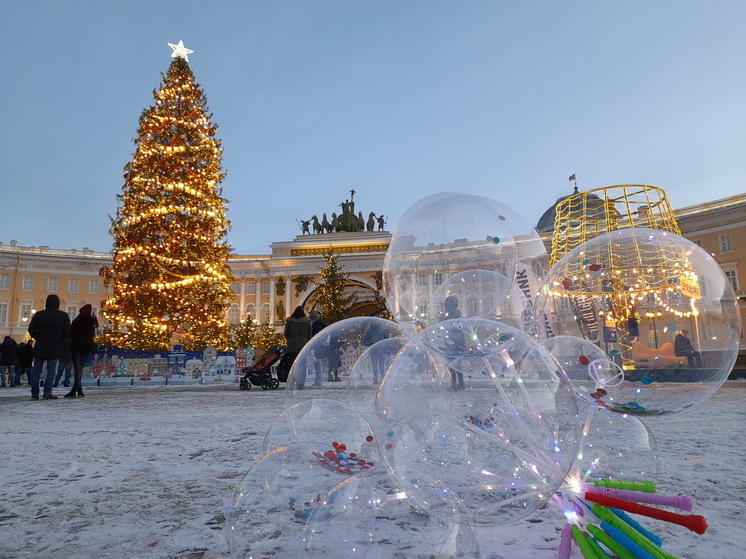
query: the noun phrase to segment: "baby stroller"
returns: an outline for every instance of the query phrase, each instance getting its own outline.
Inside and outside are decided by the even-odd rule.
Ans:
[[[285,354],[285,347],[279,346],[272,348],[265,353],[254,363],[252,367],[246,367],[242,370],[243,376],[240,380],[239,386],[241,390],[250,390],[252,384],[256,386],[261,386],[263,390],[276,389],[280,386],[280,381],[272,376],[271,371],[271,367]]]

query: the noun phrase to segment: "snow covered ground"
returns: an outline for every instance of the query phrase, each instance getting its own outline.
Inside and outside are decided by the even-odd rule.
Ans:
[[[87,388],[86,398],[31,401],[28,387],[0,389],[0,558],[87,558],[120,557],[149,559],[229,557],[225,534],[225,505],[233,487],[261,454],[262,439],[273,421],[290,404],[281,390],[240,392],[237,386],[197,386]],[[734,559],[742,556],[746,547],[745,511],[746,497],[746,381],[728,381],[709,400],[683,413],[645,419],[655,436],[664,462],[657,480],[660,493],[691,495],[696,504],[692,513],[706,516],[710,530],[700,536],[681,527],[645,519],[644,524],[663,537],[665,550],[684,559]],[[527,519],[508,526],[478,530],[483,559],[555,559],[564,518],[555,508],[545,507]],[[308,397],[328,395],[335,387],[307,391]],[[572,559],[582,557],[575,548]]]

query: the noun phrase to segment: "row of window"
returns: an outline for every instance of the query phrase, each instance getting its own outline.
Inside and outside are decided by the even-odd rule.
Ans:
[[[254,304],[252,303],[246,305],[245,309],[246,317],[250,317],[261,322],[266,322],[270,313],[270,307],[269,303],[263,303],[261,306],[261,316],[257,317],[255,312],[256,308]],[[229,323],[234,325],[240,323],[240,312],[239,305],[234,303],[229,306],[228,319]]]
[[[35,288],[35,276],[25,276],[22,278],[21,291],[33,291]],[[59,278],[53,277],[47,278],[47,292],[59,292]],[[100,279],[88,279],[88,293],[99,293],[100,289]],[[69,278],[67,293],[79,293],[79,278]],[[11,285],[11,278],[10,274],[0,274],[0,289],[10,289]]]
[[[31,304],[25,303],[20,304],[20,319],[23,321],[28,321],[32,316],[33,308]],[[4,324],[8,322],[8,313],[9,307],[8,303],[0,303],[0,324]],[[68,304],[65,309],[65,311],[70,317],[71,321],[75,319],[78,315],[80,307],[78,305]],[[98,308],[94,307],[93,310],[94,314],[98,314]]]
[[[256,294],[257,282],[255,281],[246,281],[246,294]],[[262,294],[270,294],[271,290],[271,282],[267,281],[261,282]],[[240,295],[240,283],[232,283],[232,290],[235,295]]]

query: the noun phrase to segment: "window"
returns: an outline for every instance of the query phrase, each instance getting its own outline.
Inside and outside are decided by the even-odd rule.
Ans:
[[[79,280],[76,278],[71,278],[70,280],[69,278],[68,288],[68,292],[73,293],[77,293],[79,290]]]
[[[67,305],[66,310],[66,312],[70,318],[71,321],[75,319],[76,318],[78,314],[79,308],[77,305]]]
[[[471,296],[467,298],[467,313],[472,316],[479,313],[479,305],[478,300],[475,296]]]
[[[22,282],[22,291],[33,291],[34,289],[34,277],[32,276],[24,276]]]
[[[229,311],[229,323],[234,325],[239,323],[239,306],[236,304],[231,304]]]
[[[47,281],[47,292],[57,292],[59,288],[59,282],[58,278],[48,278]]]
[[[721,235],[719,238],[720,252],[724,252],[733,250],[732,246],[731,235]]]
[[[434,275],[434,285],[441,285],[443,282],[443,274],[440,272],[435,272]]]
[[[734,291],[739,291],[738,279],[736,270],[727,270],[724,272],[726,277],[730,283]]]
[[[254,281],[248,281],[246,284],[246,293],[249,294],[256,294],[256,282]]]
[[[99,293],[100,285],[100,280],[96,279],[90,279],[89,281],[89,285],[88,292],[91,293]]]
[[[418,286],[423,287],[427,287],[428,285],[428,278],[427,274],[418,274],[417,277],[417,282]]]
[[[262,283],[262,293],[265,294],[270,294],[271,290],[271,282],[267,281],[266,281]]]
[[[260,318],[261,318],[261,322],[266,323],[269,321],[270,311],[270,307],[269,303],[263,303],[261,307],[261,311],[262,315]]]
[[[0,303],[0,324],[3,324],[7,322],[8,316],[8,304],[6,303]]]
[[[0,289],[9,289],[10,287],[10,275],[8,274],[0,274]]]
[[[246,306],[245,310],[246,314],[246,318],[247,320],[252,319],[252,320],[256,319],[255,309],[255,305],[251,303],[247,305]]]
[[[234,295],[240,295],[240,283],[237,282],[233,282],[232,285],[232,291]]]
[[[428,312],[428,297],[421,297],[418,299],[418,303],[416,311],[416,316],[421,317],[426,317]]]
[[[30,319],[32,315],[32,305],[27,303],[22,303],[20,307],[20,316],[22,320],[25,319]]]

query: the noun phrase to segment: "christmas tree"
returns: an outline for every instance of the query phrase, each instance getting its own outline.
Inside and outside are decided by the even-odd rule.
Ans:
[[[319,269],[321,279],[315,282],[318,286],[316,291],[317,303],[322,306],[324,319],[330,324],[349,317],[351,312],[351,307],[358,301],[355,294],[344,294],[349,274],[344,272],[344,267],[338,263],[337,256],[330,247],[329,251],[321,255],[327,264]]]
[[[113,266],[101,270],[105,283],[114,293],[105,301],[104,315],[111,325],[105,330],[106,343],[122,348],[163,350],[176,341],[188,350],[198,350],[210,345],[221,349],[229,343],[225,312],[232,295],[230,286],[233,279],[227,260],[231,249],[224,238],[231,224],[226,218],[226,202],[218,186],[226,174],[221,169],[222,148],[215,136],[217,126],[212,123],[204,94],[196,82],[188,61],[189,50],[180,43],[172,46],[174,59],[154,96],[155,104],[141,114],[133,160],[125,166],[123,193],[119,195],[117,213],[111,224],[111,232],[114,237]]]

